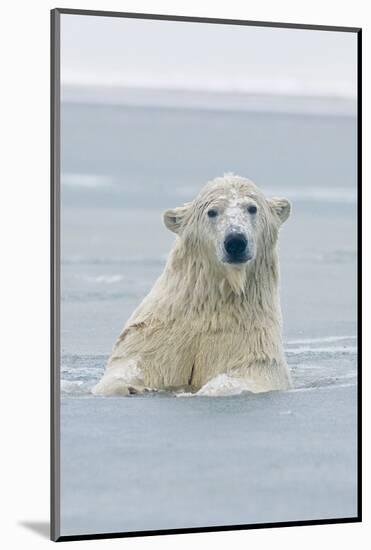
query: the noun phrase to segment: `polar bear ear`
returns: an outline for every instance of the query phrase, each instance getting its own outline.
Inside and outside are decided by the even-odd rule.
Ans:
[[[285,198],[277,197],[273,197],[268,200],[268,202],[270,206],[277,215],[282,223],[284,223],[288,218],[290,214],[291,210],[291,203]]]
[[[175,233],[179,233],[180,229],[181,229],[182,223],[191,203],[187,203],[183,205],[183,206],[168,210],[164,212],[163,216],[164,222],[167,228],[171,231]]]

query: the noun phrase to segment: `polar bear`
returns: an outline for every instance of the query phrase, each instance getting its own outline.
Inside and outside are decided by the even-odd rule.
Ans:
[[[260,392],[287,389],[291,386],[290,376],[283,352],[281,332],[281,314],[278,288],[279,274],[277,243],[280,226],[288,218],[291,208],[289,201],[283,198],[267,198],[251,180],[232,174],[226,174],[209,182],[193,201],[164,213],[164,224],[177,236],[163,272],[151,290],[126,323],[114,346],[103,377],[92,392],[99,395],[127,395],[148,390],[183,390],[201,395],[231,394],[243,391]]]

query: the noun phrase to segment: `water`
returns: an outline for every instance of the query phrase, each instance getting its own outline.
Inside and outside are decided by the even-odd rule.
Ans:
[[[191,111],[70,104],[62,104],[62,172],[61,367],[61,495],[62,534],[125,531],[355,516],[356,512],[356,387],[357,380],[356,269],[356,129],[354,118],[219,111]],[[265,192],[286,196],[293,201],[293,214],[282,229],[280,242],[281,294],[284,323],[284,344],[294,383],[293,391],[217,398],[205,397],[184,398],[162,392],[128,398],[93,397],[90,390],[99,379],[114,342],[126,320],[160,274],[174,237],[162,224],[161,211],[191,199],[206,180],[230,170],[254,179]]]

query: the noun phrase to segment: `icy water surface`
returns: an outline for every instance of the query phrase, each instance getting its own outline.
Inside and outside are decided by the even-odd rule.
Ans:
[[[61,418],[61,534],[127,531],[346,517],[356,515],[357,404],[356,245],[356,197],[355,120],[351,117],[335,117],[142,109],[63,104],[62,115]],[[131,313],[159,277],[174,237],[162,226],[161,211],[191,199],[207,179],[231,170],[254,179],[266,192],[286,196],[293,201],[293,214],[282,229],[280,242],[281,294],[284,324],[284,344],[295,387],[292,391],[228,397],[184,397],[161,392],[126,398],[95,397],[89,392],[102,374],[113,343]]]
[[[286,347],[286,355],[293,379],[294,390],[301,390],[336,385],[355,385],[357,374],[356,355],[357,351],[356,340],[354,336],[332,337],[315,340],[288,341]],[[108,355],[85,355],[64,354],[61,370],[62,377],[61,382],[62,396],[89,396],[92,388],[103,375],[105,365],[108,359]],[[181,396],[181,393],[174,393],[175,396]]]

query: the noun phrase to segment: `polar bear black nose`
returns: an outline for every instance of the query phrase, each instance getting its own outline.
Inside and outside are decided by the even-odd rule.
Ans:
[[[247,246],[247,239],[243,234],[239,233],[231,233],[225,238],[224,242],[224,246],[226,251],[230,256],[235,257],[240,256],[245,253]]]

